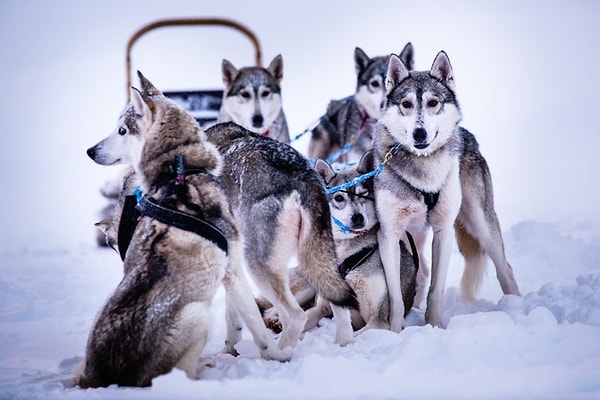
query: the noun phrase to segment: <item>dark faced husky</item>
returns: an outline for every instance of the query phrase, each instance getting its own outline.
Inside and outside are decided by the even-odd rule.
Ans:
[[[185,371],[189,378],[199,379],[202,369],[211,362],[201,357],[211,326],[209,307],[219,285],[225,283],[228,303],[236,308],[232,312],[243,316],[263,356],[270,359],[284,360],[289,358],[282,353],[264,326],[250,288],[243,275],[243,252],[240,232],[218,178],[222,168],[222,158],[215,146],[209,143],[193,118],[174,102],[168,99],[139,73],[143,91],[132,89],[130,102],[123,111],[117,127],[111,135],[88,150],[88,155],[100,165],[130,164],[134,167],[137,181],[144,196],[138,205],[142,215],[136,226],[124,259],[124,277],[100,312],[91,330],[87,344],[85,362],[74,381],[81,387],[97,387],[115,384],[126,386],[150,386],[153,378],[176,367]],[[228,345],[232,353],[240,327],[228,321]]]
[[[399,238],[406,230],[417,233],[431,227],[433,231],[431,281],[425,314],[426,322],[436,326],[442,326],[442,302],[449,263],[455,236],[466,262],[461,287],[466,299],[472,299],[482,279],[488,255],[493,260],[499,282],[505,294],[520,294],[510,265],[506,260],[500,226],[494,209],[492,183],[487,163],[481,154],[475,137],[459,125],[461,112],[455,96],[455,82],[450,62],[445,52],[441,51],[436,57],[430,71],[417,72],[409,70],[396,55],[390,57],[386,80],[386,103],[374,140],[375,162],[384,164],[383,172],[375,178],[376,207],[381,225],[378,238],[390,296],[391,327],[395,332],[402,329],[404,308],[401,293],[399,263],[401,252],[397,244]]]
[[[267,68],[259,67],[243,67],[238,69],[228,60],[222,60],[222,77],[225,87],[223,100],[219,118],[219,122],[234,122],[253,132],[266,136],[288,144],[290,140],[286,118],[283,111],[281,93],[281,81],[283,77],[283,64],[282,55],[277,55]]]
[[[249,131],[234,123],[212,125],[206,132],[209,141],[215,144],[224,157],[223,172],[221,178],[236,218],[239,222],[245,238],[245,253],[250,271],[258,288],[265,297],[275,306],[282,324],[282,332],[279,341],[280,348],[296,345],[305,325],[306,316],[290,289],[288,278],[288,265],[293,255],[297,256],[301,272],[309,284],[318,293],[333,304],[333,311],[336,318],[336,342],[342,345],[352,341],[353,335],[348,307],[357,307],[354,292],[336,271],[337,261],[331,227],[331,217],[322,180],[306,158],[289,145]]]
[[[385,95],[384,84],[389,56],[383,56],[369,57],[361,48],[356,47],[354,53],[354,60],[357,77],[355,95],[339,100],[333,100],[329,104],[325,115],[321,117],[317,126],[311,130],[311,139],[309,144],[308,155],[309,159],[320,159],[327,160],[329,156],[336,158],[328,161],[349,162],[357,162],[364,153],[372,147],[372,139],[377,119],[381,116],[381,108]],[[411,70],[414,62],[414,51],[411,43],[407,43],[400,54],[402,60]],[[350,147],[348,151],[344,152],[345,145]],[[338,157],[334,154],[345,153]]]
[[[375,209],[373,186],[373,178],[328,195],[329,205],[334,222],[332,226],[338,260],[338,271],[357,294],[360,309],[352,311],[352,324],[356,335],[370,328],[389,329],[389,301],[385,277],[378,250],[377,235],[379,224]],[[333,316],[328,302],[319,297],[315,299],[315,292],[295,269],[291,269],[290,278],[290,286],[298,301],[307,311],[306,331],[315,327],[321,318]],[[328,189],[345,184],[373,170],[373,152],[368,150],[355,167],[335,171],[330,164],[320,159],[316,161],[315,168],[322,177]],[[405,316],[411,310],[416,292],[416,275],[419,261],[414,242],[411,247],[408,237],[401,240],[402,256],[400,271],[405,310]],[[276,331],[279,327],[279,320],[270,303],[263,298],[256,299],[264,312],[266,324]]]

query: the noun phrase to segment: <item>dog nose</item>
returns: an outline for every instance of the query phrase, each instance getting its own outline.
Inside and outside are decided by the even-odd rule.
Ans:
[[[263,116],[260,114],[255,114],[252,119],[252,123],[254,127],[258,128],[262,127],[264,120]]]
[[[95,159],[96,150],[95,147],[92,147],[88,149],[86,153],[91,159]]]
[[[426,141],[427,137],[427,132],[424,128],[420,127],[413,130],[413,137],[416,143],[423,143]]]
[[[364,218],[362,214],[357,213],[352,216],[351,219],[353,226],[353,228],[362,228],[364,225]]]

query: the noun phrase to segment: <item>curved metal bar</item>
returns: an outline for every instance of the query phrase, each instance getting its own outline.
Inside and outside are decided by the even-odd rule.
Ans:
[[[131,51],[133,46],[137,40],[149,31],[164,27],[175,26],[204,26],[209,25],[224,26],[232,28],[242,33],[251,41],[254,46],[255,50],[256,66],[262,66],[262,56],[261,47],[258,38],[255,33],[245,26],[238,22],[229,19],[216,17],[214,18],[190,18],[168,19],[158,20],[142,27],[132,35],[127,44],[126,55],[126,91],[127,101],[130,101],[131,74]]]

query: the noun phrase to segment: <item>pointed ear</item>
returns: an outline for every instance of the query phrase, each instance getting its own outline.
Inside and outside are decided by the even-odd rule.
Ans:
[[[359,162],[357,167],[357,171],[361,174],[365,174],[372,171],[374,168],[374,158],[373,149],[368,149],[362,156]]]
[[[367,66],[370,60],[370,59],[366,53],[360,48],[356,46],[354,53],[354,58],[356,74],[359,75]]]
[[[439,80],[443,83],[449,88],[454,91],[455,87],[455,81],[452,68],[448,56],[443,50],[438,53],[433,63],[429,74],[433,77]]]
[[[400,59],[407,68],[409,71],[414,70],[414,50],[412,45],[411,42],[408,42],[403,49],[399,56]]]
[[[156,88],[138,69],[137,73],[140,80],[141,85],[143,93],[141,93],[145,96],[149,97],[154,96],[158,96],[162,95],[161,91]]]
[[[238,73],[238,69],[229,61],[223,58],[222,65],[222,79],[226,90],[229,90],[233,84],[234,80]]]
[[[112,221],[109,219],[104,219],[94,224],[100,231],[106,235],[110,226],[111,226]]]
[[[323,179],[325,183],[325,184],[329,184],[330,181],[335,177],[336,173],[332,168],[329,163],[321,159],[317,159],[314,167],[319,174]]]
[[[137,89],[131,86],[130,91],[130,96],[131,100],[130,101],[133,106],[135,113],[141,116],[145,115],[149,112],[149,108],[144,99],[141,92]]]
[[[277,83],[279,85],[283,77],[283,62],[282,57],[281,55],[277,55],[271,62],[268,67],[267,69],[272,76],[273,76]]]
[[[388,62],[387,75],[385,81],[386,94],[388,94],[401,82],[405,79],[409,77],[409,71],[397,55],[391,54]]]

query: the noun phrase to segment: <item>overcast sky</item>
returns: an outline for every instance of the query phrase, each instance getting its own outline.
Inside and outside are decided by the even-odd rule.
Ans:
[[[598,223],[599,128],[595,125],[599,111],[599,73],[600,3],[592,1],[457,1],[406,2],[402,1],[270,1],[129,1],[3,0],[0,5],[0,85],[6,93],[0,101],[0,114],[3,124],[0,136],[0,181],[3,196],[0,214],[3,235],[50,235],[58,240],[91,239],[98,209],[104,204],[97,189],[119,169],[96,166],[84,152],[112,130],[125,101],[125,46],[130,36],[144,24],[166,17],[225,17],[239,21],[254,31],[261,41],[264,65],[279,53],[284,59],[283,102],[292,135],[300,132],[324,112],[328,100],[351,95],[355,87],[353,52],[357,45],[370,55],[398,53],[409,40],[414,44],[417,69],[428,69],[439,50],[447,51],[456,75],[456,92],[464,115],[463,125],[477,136],[492,171],[496,194],[496,204],[503,228],[526,219]],[[224,28],[172,28],[145,35],[133,49],[133,64],[162,89],[221,88],[220,63],[225,57],[238,66],[254,63],[251,44],[240,34]]]

